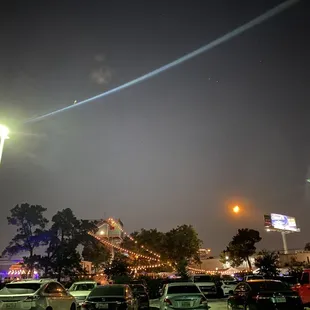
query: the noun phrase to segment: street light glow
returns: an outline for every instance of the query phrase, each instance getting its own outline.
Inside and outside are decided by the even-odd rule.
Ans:
[[[3,152],[4,144],[5,140],[9,138],[8,136],[9,130],[6,126],[0,124],[0,164],[1,162]]]
[[[5,126],[0,124],[0,135],[1,139],[8,139],[9,129]]]
[[[238,213],[240,212],[240,208],[237,204],[233,209],[233,212],[237,214]]]

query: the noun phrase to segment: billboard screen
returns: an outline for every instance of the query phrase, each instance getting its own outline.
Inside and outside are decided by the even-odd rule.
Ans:
[[[286,231],[289,231],[296,232],[300,230],[297,227],[295,218],[293,217],[288,216],[279,214],[271,213],[270,217],[271,219],[271,227],[274,229]]]

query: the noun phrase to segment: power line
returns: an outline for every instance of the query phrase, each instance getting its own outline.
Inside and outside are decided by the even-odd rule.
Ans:
[[[255,18],[249,22],[243,25],[205,45],[167,64],[148,73],[137,78],[105,92],[92,97],[62,108],[34,118],[26,120],[25,123],[30,123],[42,120],[73,108],[107,96],[117,92],[135,85],[153,77],[189,60],[206,52],[220,45],[254,27],[266,21],[275,16],[294,5],[301,1],[299,0],[288,0],[273,8],[261,15]]]

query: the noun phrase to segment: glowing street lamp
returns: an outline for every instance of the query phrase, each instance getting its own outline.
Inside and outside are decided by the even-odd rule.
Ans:
[[[0,124],[0,164],[1,162],[2,156],[4,145],[5,140],[9,138],[8,136],[9,130],[6,126]]]
[[[240,208],[237,204],[233,209],[233,211],[236,215],[237,214],[240,212]]]

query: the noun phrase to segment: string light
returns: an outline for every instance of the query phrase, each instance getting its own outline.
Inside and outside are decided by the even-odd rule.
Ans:
[[[151,257],[133,252],[133,251],[123,248],[112,243],[97,236],[91,232],[88,232],[89,236],[90,235],[102,243],[107,246],[112,247],[122,252],[124,252],[133,256],[137,259],[142,258],[142,259],[146,259],[149,261],[154,261],[161,262],[160,257],[162,257],[158,254],[148,249],[143,245],[140,245],[140,248],[143,249],[153,255],[157,257],[158,258]],[[165,266],[169,265],[168,266],[172,267],[172,265],[169,261],[165,263],[161,263],[153,265],[141,265],[134,267],[130,267],[130,270],[136,271],[138,270],[142,270],[156,268]],[[120,226],[120,224],[112,218],[109,218],[107,221],[109,225],[116,227],[122,231],[129,239],[137,244],[138,242]],[[212,271],[208,270],[189,267],[187,269],[196,274],[201,273],[217,274],[220,271]]]
[[[125,231],[124,230],[119,223],[112,218],[109,218],[108,221],[111,224],[115,226],[123,232],[125,236],[129,238],[129,239],[137,244],[138,243],[130,234]],[[158,258],[162,257],[158,254],[142,245],[140,245],[140,248],[144,250]]]
[[[207,273],[209,271],[202,269],[195,268],[189,267],[188,267],[189,270],[195,272]]]
[[[150,261],[160,261],[159,259],[147,256],[140,254],[134,252],[116,245],[106,240],[102,239],[94,234],[95,233],[89,232],[87,233],[102,243],[106,245],[114,248],[118,250],[132,255],[136,257],[137,258],[141,258],[146,259]]]
[[[135,267],[131,267],[128,269],[133,270],[141,270],[145,269],[158,268],[166,265],[162,263],[161,264],[149,265],[140,265]]]

